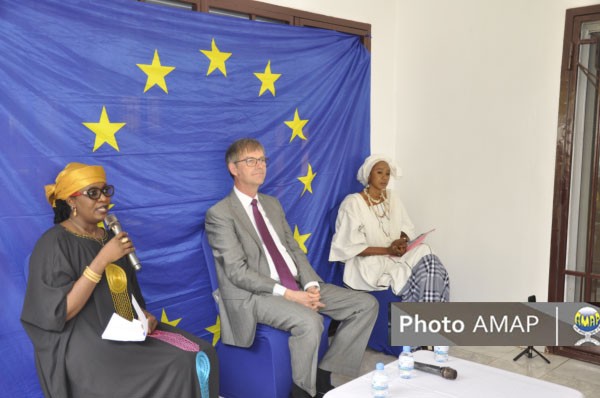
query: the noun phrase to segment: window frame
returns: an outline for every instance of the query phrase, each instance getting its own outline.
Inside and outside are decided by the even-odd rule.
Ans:
[[[174,0],[177,2],[191,5],[192,11],[209,13],[211,9],[217,9],[239,13],[248,14],[251,21],[261,17],[282,21],[292,26],[299,26],[326,29],[332,30],[361,37],[361,43],[371,52],[371,24],[338,18],[295,9],[252,0]],[[145,0],[137,0],[141,2],[145,2]]]

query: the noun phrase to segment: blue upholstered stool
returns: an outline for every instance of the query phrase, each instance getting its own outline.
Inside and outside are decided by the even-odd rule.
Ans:
[[[242,348],[224,344],[220,342],[216,346],[220,364],[220,396],[227,398],[250,398],[254,397],[269,398],[288,398],[291,390],[292,380],[290,355],[288,343],[289,333],[264,325],[258,324],[254,344],[248,348]],[[330,317],[324,317],[325,334],[321,341],[318,358],[322,358],[328,347],[326,332],[331,321]]]
[[[385,290],[368,292],[376,298],[379,304],[379,310],[377,319],[367,345],[374,350],[398,357],[402,350],[402,346],[392,346],[390,343],[390,303],[401,301],[400,297],[394,294],[391,288]]]
[[[290,355],[288,343],[290,333],[282,331],[266,325],[258,324],[254,341],[251,347],[243,348],[224,344],[220,341],[216,344],[216,349],[219,359],[220,383],[220,396],[227,398],[288,398],[291,391],[292,379]],[[212,252],[206,236],[203,231],[202,246],[210,278],[211,288],[214,292],[218,287],[218,281]],[[332,319],[323,315],[323,323],[324,329],[319,350],[319,360],[323,357],[328,348],[328,330]]]

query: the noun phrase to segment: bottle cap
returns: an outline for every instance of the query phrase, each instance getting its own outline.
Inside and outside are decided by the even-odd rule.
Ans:
[[[411,347],[409,346],[403,346],[402,352],[409,352],[410,354],[411,350]]]
[[[380,362],[376,364],[376,370],[383,370],[384,368],[384,364]]]

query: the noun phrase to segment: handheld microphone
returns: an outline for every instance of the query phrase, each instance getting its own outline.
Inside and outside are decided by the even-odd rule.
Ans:
[[[114,214],[107,214],[104,221],[107,227],[116,235],[123,231],[120,223],[117,218]],[[141,268],[141,264],[137,256],[134,251],[128,254],[127,256],[129,260],[135,271],[139,271]]]
[[[414,366],[415,369],[429,373],[439,375],[445,379],[451,380],[455,380],[457,377],[457,371],[450,367],[441,367],[434,365],[427,364],[415,361]]]

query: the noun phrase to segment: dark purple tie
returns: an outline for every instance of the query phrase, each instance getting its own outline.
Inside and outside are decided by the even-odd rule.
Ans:
[[[263,217],[258,208],[256,199],[253,199],[251,203],[255,222],[263,242],[267,249],[272,259],[280,279],[281,284],[287,288],[293,290],[299,290],[296,282],[288,266],[280,252],[277,248],[275,243],[268,229]]]

